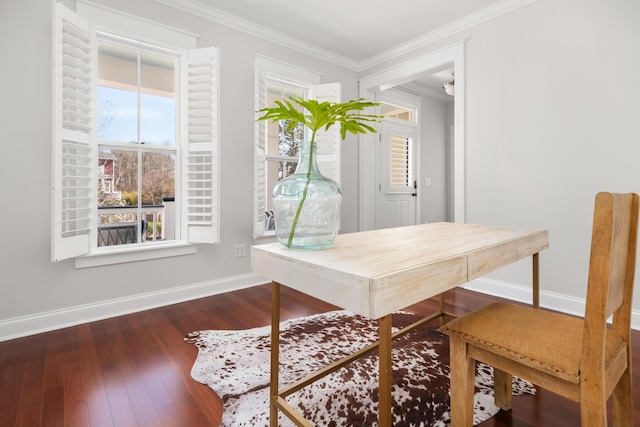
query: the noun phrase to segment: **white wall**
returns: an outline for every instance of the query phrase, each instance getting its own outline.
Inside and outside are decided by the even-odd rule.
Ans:
[[[593,198],[597,190],[640,192],[640,102],[640,58],[638,54],[640,3],[636,0],[541,0],[376,68],[381,69],[460,40],[466,40],[467,103],[466,107],[467,217],[469,222],[545,228],[550,231],[551,248],[541,255],[542,304],[562,304],[564,310],[573,310],[584,299]],[[51,0],[4,0],[0,2],[0,124],[4,145],[0,160],[1,236],[5,246],[0,259],[0,338],[59,321],[73,322],[167,301],[180,296],[196,296],[251,283],[249,258],[232,258],[234,243],[252,244],[251,231],[253,135],[253,54],[259,53],[324,72],[323,82],[342,81],[344,99],[357,98],[356,78],[371,74],[375,69],[356,73],[176,10],[150,0],[99,0],[104,4],[202,35],[199,44],[221,46],[222,163],[222,244],[199,247],[198,254],[176,258],[77,270],[72,261],[50,263],[51,83]],[[353,137],[343,144],[343,231],[357,231],[357,147]],[[483,283],[493,290],[505,293],[530,286],[530,264],[526,261],[493,274]],[[634,310],[640,310],[640,297],[636,295]]]
[[[254,55],[258,53],[322,72],[322,82],[341,81],[344,100],[357,98],[357,84],[354,72],[185,13],[151,0],[100,0],[103,4],[200,35],[199,46],[220,46],[221,74],[221,178],[221,243],[217,245],[199,245],[197,254],[158,260],[76,270],[72,260],[55,263],[50,262],[51,116],[52,0],[1,0],[0,5],[0,95],[0,127],[2,131],[3,151],[0,162],[2,208],[0,212],[0,235],[5,245],[0,261],[0,340],[32,331],[161,304],[183,298],[191,298],[241,286],[249,286],[261,281],[251,275],[250,256],[233,258],[233,245],[240,243],[252,246],[254,91]],[[350,136],[344,143],[343,170],[345,209],[342,214],[343,231],[357,231],[357,138]]]
[[[550,248],[541,254],[541,272],[542,304],[580,313],[585,295],[594,196],[599,191],[640,192],[640,54],[640,2],[636,0],[539,0],[522,8],[482,24],[395,61],[400,61],[465,39],[467,100],[466,107],[467,222],[542,228],[550,231]],[[528,288],[530,281],[530,261],[523,262],[490,275],[481,285],[488,291],[519,294],[517,287]],[[637,292],[633,303],[637,321],[640,314],[640,297]],[[367,75],[395,64],[387,63],[362,73]]]

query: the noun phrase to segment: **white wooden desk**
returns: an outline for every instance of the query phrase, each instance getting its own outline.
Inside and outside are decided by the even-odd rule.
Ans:
[[[465,283],[499,268],[529,256],[533,256],[533,304],[538,307],[538,253],[548,247],[548,231],[451,223],[433,223],[428,224],[338,235],[335,245],[327,249],[316,251],[291,250],[278,243],[253,246],[251,250],[253,272],[273,281],[271,368],[271,426],[276,426],[278,409],[284,413],[299,426],[312,425],[286,403],[285,397],[320,377],[371,351],[354,355],[337,364],[281,390],[278,383],[279,357],[280,284],[361,315],[379,321],[379,340],[380,368],[379,427],[391,426],[391,341],[391,313]],[[429,320],[443,315],[443,303],[440,312],[428,317]]]

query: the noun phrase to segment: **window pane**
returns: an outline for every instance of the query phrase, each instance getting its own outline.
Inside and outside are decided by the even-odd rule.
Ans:
[[[388,103],[383,102],[381,105],[381,114],[386,117],[409,122],[414,122],[414,110]]]
[[[274,186],[282,179],[291,175],[295,170],[297,166],[297,161],[288,161],[268,160],[266,163],[266,192],[268,196],[266,199],[267,203],[267,211],[272,211],[272,195]]]
[[[98,81],[98,139],[102,141],[125,142],[175,146],[176,97],[176,59],[145,52],[139,52],[133,49],[100,41],[99,46]]]
[[[173,202],[175,194],[175,153],[162,153],[144,152],[142,156],[142,206],[143,218],[146,222],[146,241],[173,240],[175,236],[175,206]]]
[[[169,146],[175,146],[175,124],[176,120],[175,87],[175,59],[140,51],[140,87],[141,95],[140,99],[141,129],[141,141],[147,144],[155,144]]]
[[[391,136],[390,155],[390,181],[389,185],[392,187],[400,187],[411,186],[413,182],[412,157],[412,139],[410,138],[395,136]]]
[[[279,133],[278,156],[298,157],[298,149],[300,142],[302,142],[304,138],[304,129],[303,125],[299,124],[291,130],[286,130],[291,121],[287,120],[283,120],[278,123],[280,131]]]
[[[126,142],[138,142],[138,58],[136,50],[104,42],[100,42],[98,46],[99,53],[98,70],[98,139],[103,141]]]
[[[304,128],[301,124],[295,128],[288,131],[286,128],[290,121],[281,121],[279,122],[270,122],[268,126],[267,155],[274,156],[286,156],[297,157],[297,144],[304,139]],[[288,100],[290,96],[305,98],[305,90],[296,88],[289,87],[271,82],[267,87],[267,102],[269,107],[276,107],[275,101],[284,99]],[[300,112],[303,108],[290,101]]]
[[[138,243],[146,243],[159,240],[175,240],[175,219],[176,215],[174,198],[175,192],[175,153],[141,152],[141,171],[138,170],[138,151],[108,149],[102,148],[99,152],[99,165],[100,173],[98,177],[99,195],[99,204],[98,211],[100,222],[98,229],[98,246],[107,246]],[[138,172],[141,172],[142,199],[138,198]]]
[[[137,130],[138,126],[137,113],[137,94],[134,92],[106,87],[102,86],[98,86],[98,111],[97,134],[98,140],[103,141],[133,143],[137,143]]]
[[[155,95],[141,94],[141,141],[146,144],[153,144],[169,146],[175,146],[175,99]]]
[[[98,213],[99,217],[98,232],[98,246],[107,246],[137,243],[141,240],[142,232],[138,232],[140,225],[138,221],[137,190],[138,161],[136,152],[132,151],[105,149],[100,149],[98,159],[99,170],[98,183]]]

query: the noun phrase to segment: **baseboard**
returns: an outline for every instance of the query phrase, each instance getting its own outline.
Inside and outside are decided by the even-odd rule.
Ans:
[[[161,291],[136,295],[131,297],[106,301],[37,314],[0,321],[0,342],[12,339],[117,316],[146,310],[186,301],[263,284],[267,282],[264,278],[253,274],[249,274],[168,289]]]
[[[0,321],[0,342],[44,332],[159,307],[264,284],[268,280],[254,274],[248,274],[185,286],[113,300],[15,318]],[[531,302],[531,288],[504,282],[481,278],[468,283],[463,288],[522,302]],[[585,300],[542,290],[540,296],[540,303],[542,307],[580,316],[584,316]],[[632,328],[640,331],[640,311],[634,310],[632,314]]]
[[[532,300],[531,287],[522,286],[513,284],[484,278],[479,278],[462,286],[467,289],[520,302],[531,303]],[[562,312],[573,315],[584,316],[586,299],[577,298],[542,290],[540,291],[540,306],[553,310]],[[640,311],[632,310],[631,328],[635,330],[640,330]]]

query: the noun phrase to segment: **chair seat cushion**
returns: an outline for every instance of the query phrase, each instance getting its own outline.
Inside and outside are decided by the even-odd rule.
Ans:
[[[442,332],[449,335],[455,335],[474,345],[533,368],[558,376],[577,384],[579,380],[583,332],[584,324],[583,319],[557,313],[506,303],[492,303],[476,311],[455,319],[441,328]],[[610,363],[620,351],[624,350],[626,344],[619,335],[609,329],[607,336],[605,360]]]

